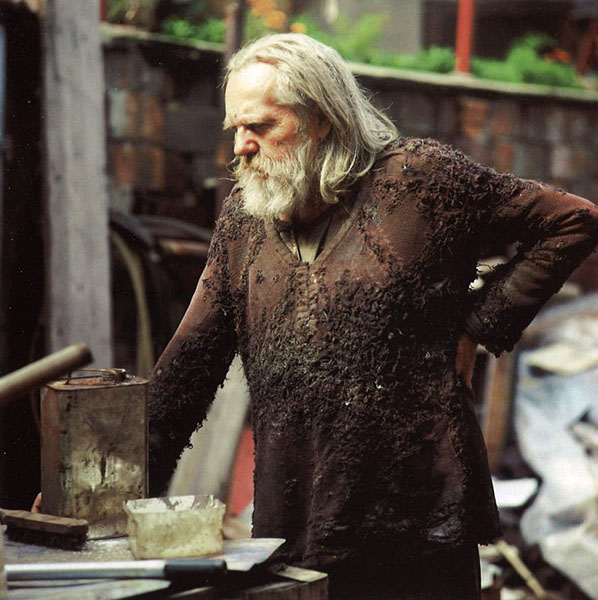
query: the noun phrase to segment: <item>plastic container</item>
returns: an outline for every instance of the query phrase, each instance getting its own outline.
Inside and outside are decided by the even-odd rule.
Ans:
[[[221,553],[223,548],[223,540],[222,529],[225,505],[212,495],[182,496],[133,500],[124,503],[124,509],[127,516],[127,528],[131,550],[137,559],[185,557],[195,557]]]

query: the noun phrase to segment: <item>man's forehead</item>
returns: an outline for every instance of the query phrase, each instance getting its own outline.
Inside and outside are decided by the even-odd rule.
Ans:
[[[242,124],[259,123],[272,118],[276,112],[276,107],[265,104],[260,106],[226,105],[226,112],[223,124],[225,128],[232,127]]]
[[[224,126],[229,127],[241,124],[257,123],[284,118],[293,112],[289,106],[277,102],[268,88],[253,88],[247,89],[243,87],[235,87],[231,88],[227,88],[225,96],[225,113]]]
[[[262,63],[252,63],[230,74],[226,87],[226,95],[242,96],[245,95],[256,96],[263,95],[268,96],[272,95],[276,80],[276,70],[273,65]]]

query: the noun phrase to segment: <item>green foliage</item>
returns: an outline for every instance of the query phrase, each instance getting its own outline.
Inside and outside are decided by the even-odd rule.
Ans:
[[[351,25],[347,19],[341,16],[337,20],[335,26],[334,37],[336,40],[336,50],[347,60],[357,62],[371,62],[372,53],[379,42],[386,15],[380,14],[366,13],[360,17],[358,21]]]
[[[477,77],[490,80],[510,82],[522,82],[519,74],[512,64],[510,64],[505,61],[475,58],[471,59],[471,73]]]
[[[314,20],[306,15],[301,15],[293,19],[293,23],[301,23],[305,28],[306,34],[336,49],[346,60],[400,69],[441,73],[450,73],[454,71],[455,57],[453,49],[445,47],[431,47],[414,54],[402,54],[379,49],[378,46],[386,15],[366,13],[356,23],[350,23],[345,17],[339,17],[332,31],[328,32],[320,28]],[[551,62],[542,57],[539,52],[543,48],[552,44],[551,37],[541,34],[529,34],[513,44],[504,61],[472,58],[471,71],[474,76],[484,79],[517,83],[525,83],[576,88],[582,87],[573,65]],[[210,18],[197,25],[188,20],[180,19],[171,19],[163,24],[163,31],[181,38],[224,43],[226,27],[223,20]],[[248,11],[245,28],[245,38],[250,41],[273,32],[261,19]],[[183,3],[189,0],[177,0]]]
[[[226,26],[223,19],[210,18],[197,25],[186,19],[170,19],[164,22],[162,26],[162,31],[167,34],[171,35],[184,39],[221,43],[225,42]]]
[[[543,85],[576,88],[580,88],[581,84],[573,66],[569,64],[558,63],[547,60],[539,54],[541,48],[552,44],[552,40],[549,36],[533,33],[525,36],[513,44],[504,61],[499,61],[476,58],[472,59],[471,71],[475,76],[485,79],[517,83],[527,83]]]
[[[340,16],[337,20],[332,31],[328,32],[321,29],[311,17],[305,15],[301,15],[293,19],[293,23],[302,23],[306,29],[306,34],[334,48],[347,60],[355,62],[371,63],[378,44],[386,15],[367,13],[361,16],[359,20],[352,24],[344,17]]]
[[[415,55],[414,63],[412,68],[419,70],[431,71],[441,73],[448,73],[453,71],[455,67],[455,56],[452,48],[434,46],[422,51]]]
[[[455,58],[453,50],[450,48],[434,46],[423,50],[415,54],[402,54],[378,50],[372,54],[372,64],[400,69],[423,71],[442,73],[449,73],[454,70]]]
[[[395,68],[438,72],[447,73],[453,71],[455,59],[453,51],[449,48],[433,47],[423,50],[416,54],[401,54],[379,49],[378,45],[387,15],[366,13],[356,23],[350,24],[345,17],[339,17],[332,32],[326,32],[319,28],[313,19],[303,15],[294,19],[294,23],[302,23],[306,28],[306,34],[336,49],[346,60]]]

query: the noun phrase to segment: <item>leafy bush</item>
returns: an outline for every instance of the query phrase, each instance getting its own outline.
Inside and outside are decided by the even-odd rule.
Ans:
[[[450,48],[433,46],[414,54],[403,54],[379,50],[373,51],[371,63],[375,65],[383,66],[400,69],[423,71],[442,73],[449,73],[454,70],[455,60],[454,51]]]
[[[442,47],[430,47],[429,49],[423,50],[413,56],[413,61],[411,68],[416,70],[429,71],[441,73],[448,73],[454,71],[455,61],[455,56],[452,48]]]
[[[553,44],[551,38],[545,35],[533,33],[525,36],[513,44],[504,61],[498,61],[476,58],[472,59],[471,73],[480,78],[517,83],[527,83],[554,86],[580,88],[581,84],[573,65],[548,61],[539,54],[542,47]]]
[[[345,17],[339,17],[332,31],[323,31],[312,18],[304,15],[294,18],[292,27],[299,25],[306,34],[336,49],[346,60],[400,69],[442,73],[454,72],[455,58],[453,49],[446,47],[431,47],[414,54],[402,54],[379,49],[378,46],[386,15],[367,13],[352,25]],[[526,83],[575,88],[582,87],[573,65],[552,62],[542,57],[539,50],[552,44],[551,38],[545,35],[531,33],[514,43],[504,61],[475,58],[471,59],[471,71],[474,76],[484,79],[517,83]],[[197,25],[188,20],[172,19],[163,24],[163,31],[181,38],[224,43],[226,27],[222,19],[209,18]],[[273,32],[264,21],[251,12],[247,12],[245,39],[253,40]]]
[[[304,15],[298,16],[292,21],[303,25],[307,35],[335,49],[348,61],[370,63],[378,45],[384,21],[386,15],[368,13],[361,16],[358,21],[351,25],[343,15],[338,18],[331,33],[321,29],[311,17]]]
[[[382,14],[365,13],[355,24],[351,25],[345,17],[339,17],[335,24],[334,36],[336,40],[336,48],[341,55],[347,60],[357,62],[371,62],[372,53],[378,44],[386,16]]]
[[[167,34],[171,35],[184,39],[221,43],[225,42],[226,30],[226,25],[223,19],[209,18],[199,24],[195,24],[186,19],[170,19],[164,22],[162,26],[162,31]]]

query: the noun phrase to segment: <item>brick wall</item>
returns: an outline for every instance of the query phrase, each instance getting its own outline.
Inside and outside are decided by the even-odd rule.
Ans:
[[[109,177],[112,205],[127,211],[151,213],[178,217],[200,225],[212,225],[215,197],[214,187],[220,172],[215,162],[221,139],[222,116],[220,82],[221,48],[206,45],[176,44],[154,36],[126,33],[121,29],[107,26],[104,30],[108,121]],[[518,86],[421,73],[405,73],[355,64],[354,69],[364,86],[372,90],[374,101],[394,119],[403,135],[437,138],[453,145],[479,161],[524,177],[546,181],[598,202],[598,170],[594,166],[598,152],[598,93],[558,90],[546,95],[533,86]]]
[[[199,225],[211,225],[213,220],[214,190],[217,174],[215,158],[221,137],[222,107],[219,87],[221,51],[206,47],[171,43],[128,32],[125,28],[103,27],[106,88],[108,165],[109,188],[112,206],[126,212],[154,214],[177,217]]]
[[[536,179],[553,184],[598,202],[598,170],[595,166],[598,153],[598,92],[554,90],[550,94],[540,93],[536,86],[512,85],[435,75],[411,74],[404,77],[383,69],[361,66],[356,68],[360,74],[361,82],[374,93],[374,101],[392,117],[403,135],[435,138],[459,148],[474,159],[502,170],[508,170],[522,177]]]

